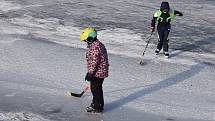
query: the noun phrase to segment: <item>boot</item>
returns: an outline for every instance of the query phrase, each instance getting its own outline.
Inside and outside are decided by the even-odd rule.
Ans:
[[[158,49],[155,50],[156,55],[161,51]]]
[[[167,58],[169,58],[169,52],[164,52],[164,56]]]
[[[98,109],[96,109],[91,106],[90,106],[86,108],[86,111],[92,113],[100,113],[104,110]]]

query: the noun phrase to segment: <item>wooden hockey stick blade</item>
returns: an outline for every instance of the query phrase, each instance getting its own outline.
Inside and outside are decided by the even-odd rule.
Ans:
[[[65,95],[71,97],[69,96],[80,97],[86,92],[83,91],[79,94],[71,92],[72,91],[67,91],[65,94]]]
[[[86,86],[84,90],[79,94],[71,92],[68,91],[67,93],[66,91],[66,95],[71,96],[77,97],[81,97],[86,91],[87,93],[87,91],[89,88],[89,86]]]
[[[70,96],[79,97],[80,97],[86,92],[82,91],[80,94],[75,94],[77,93],[70,92]]]

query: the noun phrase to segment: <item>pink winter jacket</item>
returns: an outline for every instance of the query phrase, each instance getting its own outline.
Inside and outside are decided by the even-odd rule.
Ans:
[[[98,40],[96,41],[95,41],[90,45],[88,50],[86,54],[87,65],[88,73],[93,74],[94,74],[95,77],[100,78],[104,78],[108,77],[109,64],[108,59],[107,51],[104,45]]]

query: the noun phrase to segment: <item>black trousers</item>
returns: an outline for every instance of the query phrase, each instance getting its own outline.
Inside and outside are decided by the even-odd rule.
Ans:
[[[158,40],[157,49],[161,50],[163,46],[163,50],[164,52],[168,52],[169,45],[168,44],[169,41],[168,36],[170,31],[169,27],[158,26],[157,28],[158,32]]]
[[[103,90],[102,86],[104,79],[105,78],[97,78],[95,77],[93,81],[90,81],[90,86],[93,97],[91,106],[96,109],[101,109],[102,111],[104,107],[104,103]]]

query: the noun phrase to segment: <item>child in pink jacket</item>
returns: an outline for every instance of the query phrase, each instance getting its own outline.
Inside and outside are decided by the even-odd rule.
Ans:
[[[98,113],[103,111],[104,109],[104,102],[102,85],[104,80],[104,78],[108,77],[108,70],[109,65],[107,51],[105,47],[97,38],[97,33],[95,29],[90,27],[87,27],[81,32],[80,39],[88,44],[88,50],[86,54],[87,68],[88,71],[86,75],[85,80],[90,82],[90,86],[93,97],[92,102],[90,106],[86,108],[87,112],[91,112]]]

